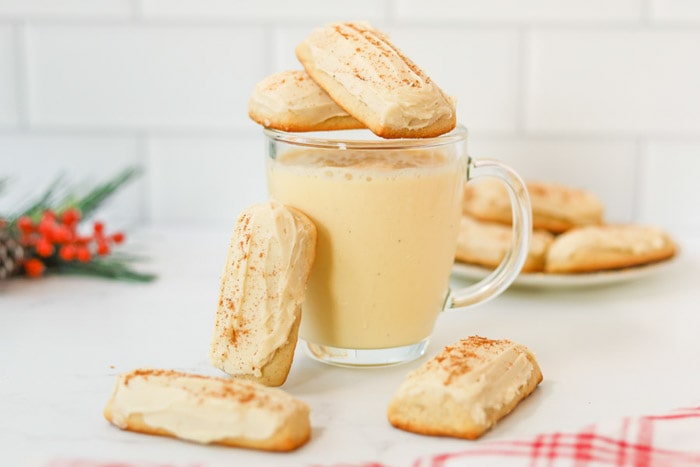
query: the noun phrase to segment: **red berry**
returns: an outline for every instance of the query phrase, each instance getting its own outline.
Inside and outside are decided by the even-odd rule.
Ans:
[[[104,231],[104,224],[101,222],[98,221],[94,223],[93,229],[95,234],[98,235],[102,235]]]
[[[79,221],[81,217],[81,213],[76,207],[66,209],[62,214],[61,217],[63,223],[69,226],[74,226]]]
[[[45,269],[45,265],[39,260],[35,258],[24,261],[23,266],[26,274],[30,277],[38,277],[42,275]]]
[[[108,244],[104,241],[98,242],[98,243],[96,251],[98,255],[103,256],[109,254],[110,250]]]
[[[48,221],[55,222],[56,218],[56,217],[55,213],[51,210],[49,209],[45,209],[42,214],[41,221]]]
[[[91,258],[91,254],[88,248],[84,246],[81,246],[76,249],[76,256],[79,262],[89,262]]]
[[[68,245],[63,245],[59,251],[59,256],[65,261],[72,261],[76,256],[76,247],[71,244],[66,244]]]
[[[54,242],[59,243],[66,243],[70,242],[73,236],[72,232],[67,226],[63,225],[57,225],[52,234],[52,238]]]
[[[117,244],[121,244],[125,239],[125,237],[124,233],[120,232],[116,232],[111,236],[111,240],[115,243]]]
[[[51,238],[56,225],[54,220],[49,218],[43,218],[43,216],[37,227],[37,231],[43,236],[47,238]]]
[[[19,228],[22,233],[27,234],[32,233],[34,230],[34,224],[29,216],[23,216],[18,219],[17,224]]]
[[[54,246],[45,238],[40,238],[35,245],[35,249],[38,255],[44,257],[48,257],[52,255],[54,251]]]

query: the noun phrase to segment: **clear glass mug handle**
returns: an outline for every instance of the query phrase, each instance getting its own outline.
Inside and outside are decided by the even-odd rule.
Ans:
[[[506,165],[498,161],[489,159],[470,159],[467,168],[467,182],[479,177],[493,177],[501,180],[508,189],[512,210],[512,234],[510,248],[497,268],[491,273],[480,281],[465,288],[450,291],[446,299],[444,310],[466,307],[487,301],[495,297],[505,290],[518,275],[527,257],[532,228],[532,217],[530,199],[524,183],[520,176]]]

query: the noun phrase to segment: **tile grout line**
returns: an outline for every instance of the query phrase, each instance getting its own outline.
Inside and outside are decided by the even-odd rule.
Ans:
[[[652,17],[652,7],[651,0],[641,0],[640,7],[640,23],[645,27],[653,27],[654,23]]]
[[[262,26],[262,31],[264,40],[263,47],[263,52],[266,56],[264,73],[266,77],[280,70],[276,70],[276,61],[279,54],[276,37],[278,33],[278,28],[270,25]]]
[[[138,215],[137,222],[149,224],[152,222],[152,204],[151,200],[153,191],[152,182],[153,163],[150,148],[150,135],[145,131],[141,130],[134,134],[136,150],[135,149],[136,157],[143,172],[144,179],[143,188],[140,194],[140,207]]]
[[[634,141],[635,151],[635,162],[634,185],[633,189],[634,197],[632,220],[637,223],[641,222],[640,216],[642,212],[643,194],[644,194],[642,188],[647,184],[646,155],[646,150],[647,141],[645,137],[641,136],[637,136]]]
[[[129,20],[139,24],[144,19],[143,10],[143,6],[140,0],[130,0],[129,4],[131,12]]]
[[[191,128],[179,127],[131,127],[114,125],[94,127],[77,124],[73,125],[59,125],[55,126],[50,125],[31,125],[32,134],[49,136],[60,135],[107,137],[132,137],[137,131],[155,137],[172,137],[183,136],[195,138],[246,138],[256,134],[253,130],[241,129],[224,129],[217,127],[195,127]],[[11,127],[0,127],[0,135],[6,135],[16,133],[18,129]]]
[[[383,10],[380,17],[391,26],[428,26],[438,28],[460,28],[495,29],[530,28],[562,30],[613,29],[621,30],[638,29],[647,29],[698,30],[700,26],[700,19],[685,20],[673,19],[653,19],[650,0],[642,0],[639,16],[635,19],[562,19],[558,20],[528,19],[507,20],[456,18],[427,19],[399,18],[394,0],[384,0]],[[220,26],[224,27],[235,26],[264,27],[280,24],[280,18],[271,17],[266,19],[254,18],[243,18],[231,16],[217,17],[205,17],[163,16],[153,15],[146,17],[143,11],[143,5],[140,0],[130,0],[130,14],[126,16],[41,16],[21,15],[0,17],[0,23],[11,24],[18,22],[28,22],[41,26],[85,26],[114,24],[119,25],[136,22],[151,25],[180,27],[184,26],[199,27]],[[289,27],[302,26],[316,26],[325,20],[291,19],[284,24]]]
[[[384,20],[389,28],[397,24],[395,10],[396,12],[396,7],[393,0],[385,0],[385,2],[383,5],[383,10]]]
[[[527,135],[527,96],[529,81],[528,75],[529,73],[529,65],[531,45],[530,44],[530,28],[526,27],[518,27],[516,34],[517,45],[516,48],[516,58],[515,109],[515,128],[517,136],[522,137]]]
[[[195,138],[246,138],[259,136],[254,129],[210,127],[200,126],[196,127],[174,126],[154,126],[132,127],[120,125],[92,126],[79,124],[63,125],[31,125],[31,133],[38,135],[63,135],[109,137],[129,137],[137,133],[143,133],[150,137],[167,138],[181,136]],[[639,133],[621,132],[606,132],[574,133],[566,131],[557,132],[553,131],[549,132],[540,130],[528,131],[522,134],[513,131],[473,130],[472,135],[478,132],[479,137],[492,140],[496,139],[506,141],[526,140],[533,141],[560,141],[565,140],[573,143],[602,142],[635,141]],[[677,133],[655,132],[644,135],[655,140],[685,142],[695,144],[700,143],[700,132],[686,133]],[[17,133],[17,127],[0,127],[0,135],[5,135]]]

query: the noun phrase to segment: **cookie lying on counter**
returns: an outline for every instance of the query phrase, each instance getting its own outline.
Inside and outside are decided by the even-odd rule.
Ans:
[[[252,381],[187,374],[170,370],[139,369],[118,376],[112,395],[104,411],[104,415],[107,420],[121,429],[142,433],[177,438],[194,442],[275,451],[287,451],[295,449],[306,443],[310,436],[309,406],[279,389],[266,387]]]
[[[475,439],[481,436],[512,410],[537,387],[542,380],[542,374],[534,355],[525,347],[507,340],[493,340],[477,336],[472,336],[447,347],[437,355],[409,374],[394,395],[387,409],[388,420],[395,427],[420,434]]]
[[[293,360],[301,316],[301,305],[305,297],[306,282],[315,259],[317,231],[315,226],[302,212],[274,201],[249,207],[241,213],[235,226],[221,282],[220,296],[215,319],[215,327],[210,349],[210,361],[216,367],[233,376],[251,379],[269,386],[279,386],[285,382]]]

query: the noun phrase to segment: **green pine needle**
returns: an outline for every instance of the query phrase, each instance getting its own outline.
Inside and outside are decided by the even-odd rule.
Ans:
[[[97,258],[85,263],[72,262],[70,263],[61,263],[53,269],[60,274],[70,274],[94,276],[105,278],[137,282],[151,282],[157,278],[155,274],[139,272],[131,269],[128,263],[116,258]]]
[[[11,225],[22,216],[28,216],[36,221],[45,210],[49,209],[59,213],[70,207],[78,208],[84,220],[90,217],[102,206],[104,202],[125,185],[140,175],[141,169],[137,167],[130,167],[125,169],[112,178],[96,186],[84,195],[80,196],[67,191],[64,185],[64,177],[60,176],[55,179],[40,196],[18,211],[9,218]]]
[[[96,186],[80,197],[65,187],[63,175],[58,177],[35,199],[7,218],[10,227],[16,227],[17,220],[24,216],[29,216],[36,223],[46,210],[51,210],[59,214],[69,208],[77,208],[81,214],[82,220],[87,219],[97,211],[104,203],[109,198],[125,185],[141,174],[141,169],[137,167],[129,167],[110,179]],[[96,257],[85,263],[74,261],[67,262],[60,260],[55,253],[52,258],[44,259],[48,273],[88,275],[127,281],[144,282],[150,282],[157,278],[155,274],[138,272],[129,267],[139,258],[123,254],[113,253],[106,257]],[[0,193],[5,188],[7,179],[0,179]]]
[[[53,209],[52,200],[63,182],[63,177],[60,176],[55,179],[39,197],[20,210],[15,214],[10,216],[10,225],[13,225],[21,216],[28,216],[35,220],[37,220],[41,213],[47,209]]]
[[[78,208],[81,212],[84,218],[88,218],[111,196],[118,190],[141,173],[140,169],[136,167],[132,167],[126,169],[107,182],[97,186],[85,195],[72,203],[66,197],[64,204],[61,208],[74,207]]]

